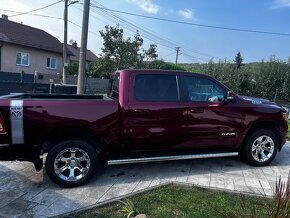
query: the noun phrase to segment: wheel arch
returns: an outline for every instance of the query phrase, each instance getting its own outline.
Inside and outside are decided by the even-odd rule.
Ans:
[[[261,122],[257,122],[250,127],[246,134],[242,143],[241,150],[244,147],[249,137],[256,131],[260,129],[267,129],[274,132],[277,136],[278,144],[278,148],[280,151],[281,147],[281,140],[282,140],[281,136],[279,132],[279,130],[275,122],[271,121],[259,121]]]
[[[74,126],[72,127],[60,127],[56,128],[50,132],[43,142],[42,145],[43,152],[45,153],[49,152],[54,145],[61,141],[71,139],[82,139],[86,141],[94,147],[99,153],[103,152],[103,148],[101,144],[101,138],[91,129],[86,127],[78,126]]]

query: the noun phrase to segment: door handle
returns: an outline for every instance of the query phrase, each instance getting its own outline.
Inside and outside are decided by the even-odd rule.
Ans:
[[[190,111],[188,112],[193,113],[203,113],[204,111],[204,109],[200,108],[193,108],[188,110]]]
[[[150,112],[149,111],[148,109],[134,109],[133,111],[136,113],[142,114],[146,114]]]

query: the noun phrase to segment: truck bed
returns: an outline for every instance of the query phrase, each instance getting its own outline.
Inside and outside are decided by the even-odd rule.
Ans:
[[[0,96],[0,99],[39,99],[43,100],[47,99],[62,100],[104,100],[113,100],[106,95],[107,94],[99,95],[84,95],[66,94],[49,94],[25,93],[11,93],[13,94],[2,96]]]

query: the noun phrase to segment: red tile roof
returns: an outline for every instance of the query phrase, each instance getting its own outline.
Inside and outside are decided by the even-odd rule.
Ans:
[[[77,47],[75,43],[72,44],[74,45],[68,45],[68,50],[75,56],[71,56],[70,59],[74,61],[79,61],[80,47]],[[96,60],[97,60],[97,56],[92,52],[93,51],[87,50],[86,59],[87,62],[92,62]]]
[[[62,44],[58,39],[46,32],[40,29],[35,28],[22,24],[17,23],[12,21],[1,18],[0,19],[0,42],[4,42],[34,48],[52,52],[62,54],[63,52],[63,48]],[[70,53],[67,55],[71,55]]]

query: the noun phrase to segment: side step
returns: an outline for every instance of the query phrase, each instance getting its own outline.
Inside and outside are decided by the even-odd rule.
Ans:
[[[223,157],[238,156],[238,152],[229,152],[225,153],[221,153],[201,154],[184,155],[172,156],[168,156],[150,157],[140,158],[124,159],[108,160],[108,165],[115,165],[122,164],[135,163],[154,162],[161,161],[180,160],[195,159],[208,158]]]

